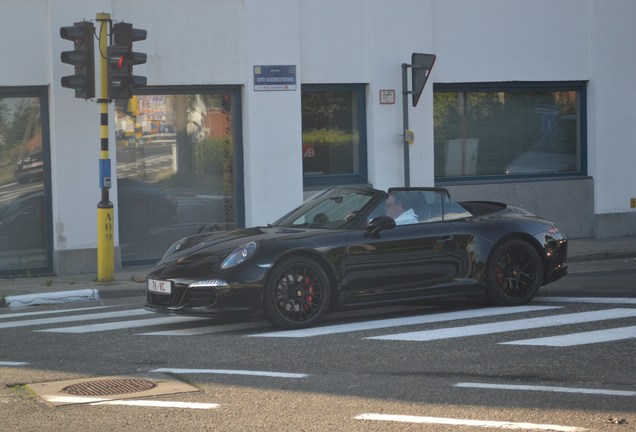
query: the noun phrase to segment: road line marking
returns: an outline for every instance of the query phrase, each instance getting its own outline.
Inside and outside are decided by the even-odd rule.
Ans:
[[[548,386],[526,385],[514,385],[498,384],[476,383],[465,382],[454,384],[454,387],[465,388],[490,389],[503,390],[535,391],[540,392],[569,393],[611,396],[617,396],[636,397],[636,391],[625,391],[602,389],[578,388],[564,387]]]
[[[152,314],[152,312],[142,309],[137,309],[133,310],[88,314],[67,316],[63,317],[35,319],[0,323],[0,329],[21,327],[43,325],[57,324],[61,323],[85,321],[101,319],[120,318],[122,317],[137,316],[148,314]]]
[[[108,401],[110,400],[102,397],[73,396],[65,396],[49,395],[42,397],[47,401],[51,403],[68,404],[79,404],[96,403]]]
[[[636,309],[627,309],[618,308],[614,309],[549,316],[509,321],[465,326],[434,330],[420,331],[373,337],[367,339],[410,341],[428,341],[500,333],[521,330],[558,326],[631,317],[636,316]]]
[[[468,426],[489,428],[512,429],[539,430],[566,432],[581,432],[589,430],[584,428],[557,425],[513,422],[479,420],[459,419],[422,416],[394,415],[367,413],[354,417],[354,419],[361,420],[387,421],[407,423],[430,424],[439,424],[461,426]]]
[[[136,334],[138,335],[149,336],[190,336],[201,335],[250,329],[269,327],[269,324],[264,322],[256,323],[251,322],[249,323],[240,323],[191,328],[152,332]]]
[[[235,375],[283,378],[298,379],[309,377],[309,374],[261,371],[239,370],[213,369],[191,369],[169,368],[160,368],[150,371],[157,373],[191,374],[212,374]]]
[[[323,326],[299,330],[272,332],[250,335],[247,337],[280,337],[299,338],[360,331],[371,330],[393,327],[433,323],[463,319],[493,316],[556,309],[560,309],[560,307],[552,306],[519,306],[517,307],[499,307],[475,309],[444,313],[378,320],[347,324]]]
[[[609,304],[636,304],[636,298],[629,298],[607,297],[535,297],[533,301],[550,302],[579,303]]]
[[[514,345],[548,346],[557,347],[566,347],[623,340],[636,338],[636,326],[607,329],[569,334],[550,337],[527,339],[501,343],[501,344]]]
[[[113,306],[99,306],[97,307],[78,308],[72,309],[42,311],[24,312],[14,313],[0,314],[0,319],[4,319],[19,318],[30,316],[46,315],[72,312],[79,311],[84,311],[100,309],[109,308]]]
[[[76,334],[96,332],[116,330],[144,327],[156,325],[170,324],[205,320],[209,318],[195,317],[169,316],[152,318],[117,322],[94,324],[79,326],[64,327],[38,330],[35,332],[62,333],[71,333]]]
[[[20,362],[4,361],[0,361],[0,366],[20,366],[27,365],[30,363],[26,362]]]
[[[186,402],[170,401],[148,400],[113,400],[111,401],[98,402],[90,403],[90,405],[111,405],[145,407],[175,408],[188,409],[205,409],[203,410],[219,408],[220,404],[210,403],[198,403]]]

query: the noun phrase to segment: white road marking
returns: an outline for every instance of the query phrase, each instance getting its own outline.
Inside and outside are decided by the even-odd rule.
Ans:
[[[203,410],[219,408],[220,404],[210,403],[199,403],[185,402],[171,401],[149,400],[111,400],[113,401],[95,402],[89,405],[112,405],[125,406],[148,407],[170,408],[191,409],[205,409]]]
[[[99,306],[95,307],[79,308],[72,309],[54,310],[42,311],[24,312],[14,313],[0,314],[0,319],[4,319],[19,318],[30,316],[46,315],[64,313],[79,311],[86,311],[91,310],[102,309],[112,307],[110,306]]]
[[[519,306],[517,307],[499,307],[475,309],[453,312],[389,319],[377,320],[347,324],[323,326],[299,330],[281,331],[249,335],[249,337],[276,337],[299,338],[360,331],[371,330],[393,327],[433,323],[464,319],[521,313],[557,309],[561,307],[549,306]]]
[[[113,400],[97,397],[71,396],[49,396],[45,399],[51,403],[72,404],[105,405],[115,405],[151,407],[172,408],[201,409],[209,409],[218,408],[220,404],[202,403],[193,403],[172,401],[150,400]]]
[[[581,303],[604,304],[636,304],[636,298],[629,298],[607,297],[535,297],[534,301],[548,302],[571,303]]]
[[[160,373],[187,374],[214,374],[233,375],[254,376],[265,377],[282,378],[299,379],[308,377],[308,374],[264,371],[238,370],[216,369],[192,369],[170,368],[160,368],[151,371],[151,372]]]
[[[60,333],[70,333],[77,334],[125,329],[151,326],[156,325],[170,324],[205,320],[208,318],[194,317],[170,316],[163,317],[126,321],[107,323],[94,324],[79,326],[66,327],[37,330],[37,332]]]
[[[22,362],[4,361],[0,361],[0,366],[20,366],[27,365],[30,363],[26,362]]]
[[[629,309],[618,308],[614,309],[549,316],[526,319],[465,326],[434,330],[420,331],[373,337],[368,339],[387,340],[414,341],[429,341],[506,332],[513,331],[566,325],[623,318],[636,316],[636,309]]]
[[[61,323],[85,321],[101,319],[119,318],[124,317],[152,314],[152,312],[142,309],[133,309],[135,310],[130,310],[114,312],[110,312],[91,314],[76,315],[52,318],[46,318],[8,322],[4,322],[0,323],[0,329],[21,327],[43,325],[57,324]]]
[[[397,415],[367,413],[353,417],[358,420],[385,421],[422,424],[440,424],[458,426],[468,426],[489,428],[510,429],[539,430],[563,432],[581,432],[589,430],[584,428],[557,425],[528,423],[497,421],[460,419],[420,416]]]
[[[263,322],[258,323],[252,322],[245,323],[238,323],[222,325],[218,325],[183,329],[160,331],[144,333],[140,333],[137,335],[164,336],[188,336],[201,335],[251,329],[268,327],[270,324]]]
[[[623,340],[636,338],[636,326],[607,329],[569,334],[549,337],[529,339],[507,342],[501,344],[514,345],[550,346],[555,347],[566,347]]]
[[[564,387],[548,386],[526,385],[513,385],[499,384],[477,383],[464,382],[455,384],[454,387],[465,388],[490,389],[501,390],[530,391],[543,392],[566,393],[597,395],[608,396],[617,396],[636,397],[636,391],[625,391],[602,389],[578,388]]]

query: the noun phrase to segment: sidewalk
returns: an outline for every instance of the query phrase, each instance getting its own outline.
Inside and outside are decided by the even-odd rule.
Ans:
[[[114,280],[107,282],[98,282],[96,273],[67,276],[53,276],[10,278],[0,278],[0,308],[16,308],[41,304],[54,304],[75,301],[137,296],[143,301],[145,289],[145,277],[151,266],[126,268],[115,271]],[[636,236],[605,240],[587,239],[579,239],[569,240],[568,262],[572,263],[636,257]]]

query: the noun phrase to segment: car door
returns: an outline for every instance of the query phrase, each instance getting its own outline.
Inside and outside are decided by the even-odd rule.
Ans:
[[[397,226],[372,235],[364,231],[354,231],[350,234],[345,255],[341,262],[342,287],[341,291],[343,303],[367,302],[416,297],[427,294],[443,285],[451,284],[455,278],[466,273],[468,264],[465,239],[457,233],[450,222],[445,222],[441,216],[443,209],[439,206],[439,217],[435,217],[435,206],[430,197],[442,202],[442,196],[434,191],[429,197],[429,208],[418,212],[427,214],[423,222]]]

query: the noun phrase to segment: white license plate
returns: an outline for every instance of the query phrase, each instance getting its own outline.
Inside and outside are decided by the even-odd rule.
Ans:
[[[147,287],[149,291],[165,294],[171,294],[171,281],[166,281],[160,280],[148,279],[147,283]]]

